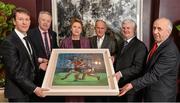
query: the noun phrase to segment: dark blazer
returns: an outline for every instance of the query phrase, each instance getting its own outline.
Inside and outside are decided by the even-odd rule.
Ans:
[[[109,35],[105,35],[103,42],[101,46],[101,48],[105,48],[109,49],[111,55],[114,55],[115,53],[116,46],[115,42]],[[94,36],[90,38],[90,42],[91,48],[97,48],[97,36]]]
[[[31,42],[33,47],[34,47],[35,51],[37,57],[49,59],[49,57],[47,57],[46,52],[44,46],[43,40],[41,34],[41,33],[38,27],[34,28],[28,31],[28,35],[29,33],[28,37]],[[54,31],[49,30],[48,32],[50,40],[51,47],[51,51],[53,48],[58,48],[56,34]],[[37,78],[38,78],[37,82],[38,86],[41,86],[44,78],[45,72],[46,71],[44,71],[40,69],[40,70],[39,74]]]
[[[72,37],[70,36],[65,38],[64,38],[61,43],[60,46],[60,48],[73,48],[73,46]],[[81,48],[90,48],[90,43],[88,38],[81,36],[80,39],[80,44]]]
[[[38,69],[37,68],[35,56],[34,57],[33,55],[31,60],[30,57],[26,49],[26,48],[20,39],[17,35],[15,31],[13,31],[2,43],[0,47],[0,55],[2,55],[3,62],[5,66],[5,76],[6,74],[5,83],[5,97],[9,99],[26,98],[28,98],[30,94],[32,94],[36,87],[36,85],[32,82],[35,80],[35,76],[37,72]]]
[[[119,87],[121,87],[127,83],[135,79],[141,75],[143,70],[143,66],[145,66],[145,64],[147,53],[147,49],[145,45],[142,41],[138,40],[137,37],[134,37],[128,44],[124,50],[124,51],[122,54],[121,51],[122,49],[124,44],[122,43],[119,48],[121,49],[119,50],[118,51],[115,61],[115,72],[121,71],[119,72],[121,72],[123,76],[124,77],[120,79],[119,83]]]
[[[151,58],[147,63],[146,68],[145,67],[146,72],[143,76],[131,82],[133,86],[135,91],[137,91],[142,88],[146,87],[145,90],[145,96],[144,100],[146,101],[159,102],[175,102],[176,100],[176,81],[179,64],[180,61],[179,56],[180,58],[179,52],[176,46],[171,38],[169,38],[163,42],[158,48],[154,54]]]
[[[29,34],[28,37],[30,40],[35,50],[37,57],[45,58],[49,58],[46,56],[46,52],[44,46],[43,40],[41,36],[41,33],[38,27],[35,28],[28,31]],[[52,51],[52,48],[58,48],[57,41],[57,35],[54,31],[50,30],[48,32],[50,38],[51,48]]]

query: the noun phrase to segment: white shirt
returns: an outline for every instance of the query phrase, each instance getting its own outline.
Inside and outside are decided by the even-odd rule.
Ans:
[[[101,48],[101,46],[103,42],[105,35],[102,36],[104,37],[99,38],[98,36],[97,39],[97,47],[100,48]]]
[[[27,34],[24,34],[19,31],[16,29],[15,30],[15,31],[20,39],[23,43],[26,48],[27,52],[28,50],[29,56],[32,52],[32,49],[30,45],[29,44],[30,48],[31,51],[29,51],[28,46],[27,48],[26,42],[23,38],[27,36]]]

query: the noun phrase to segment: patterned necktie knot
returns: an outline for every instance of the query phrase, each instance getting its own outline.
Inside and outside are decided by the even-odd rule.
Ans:
[[[124,47],[128,45],[128,42],[126,41],[124,41]]]

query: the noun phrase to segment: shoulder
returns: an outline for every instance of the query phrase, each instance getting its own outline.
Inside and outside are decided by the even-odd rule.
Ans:
[[[48,30],[48,32],[52,35],[57,35],[57,33],[56,32],[52,30]]]
[[[36,27],[34,28],[33,28],[29,30],[28,31],[27,33],[29,37],[39,34],[40,34],[40,32],[38,28]]]
[[[80,39],[83,40],[89,41],[89,39],[87,37],[81,36]]]

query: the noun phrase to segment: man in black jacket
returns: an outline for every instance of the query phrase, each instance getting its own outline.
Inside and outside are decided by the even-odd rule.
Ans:
[[[125,84],[131,81],[132,80],[137,78],[142,75],[144,64],[145,66],[145,62],[147,54],[147,49],[145,45],[142,41],[138,40],[136,36],[136,23],[131,19],[126,19],[122,22],[121,29],[121,30],[124,41],[125,42],[118,46],[120,47],[119,48],[118,53],[117,53],[115,61],[115,70],[116,74],[115,74],[117,78],[119,87],[120,88]],[[117,97],[116,100],[117,101],[129,102],[140,101],[142,100],[139,92],[132,92],[122,97]]]
[[[30,30],[29,33],[28,38],[29,38],[31,42],[33,47],[34,47],[36,54],[38,58],[38,61],[39,63],[46,62],[49,60],[51,52],[53,48],[58,48],[57,43],[56,33],[54,31],[50,30],[50,29],[52,18],[51,14],[47,11],[42,11],[39,13],[38,22],[39,23],[38,27],[36,27]],[[44,78],[45,72],[47,70],[41,70],[39,76],[40,80],[39,78],[38,81],[37,80],[39,86],[41,86]]]
[[[6,69],[5,70],[6,75],[5,80],[5,97],[8,98],[9,102],[27,102],[31,100],[29,98],[31,94],[35,93],[38,97],[43,97],[43,91],[48,89],[44,89],[39,87],[34,83],[35,79],[35,77],[38,73],[39,68],[36,62],[36,57],[32,46],[29,42],[25,40],[30,24],[30,14],[26,9],[22,8],[16,8],[15,12],[14,10],[14,15],[13,22],[15,26],[15,28],[11,33],[2,43],[0,47],[0,54],[2,57],[2,59]],[[45,68],[47,67],[47,63],[42,63],[41,65],[40,63],[40,68]]]

